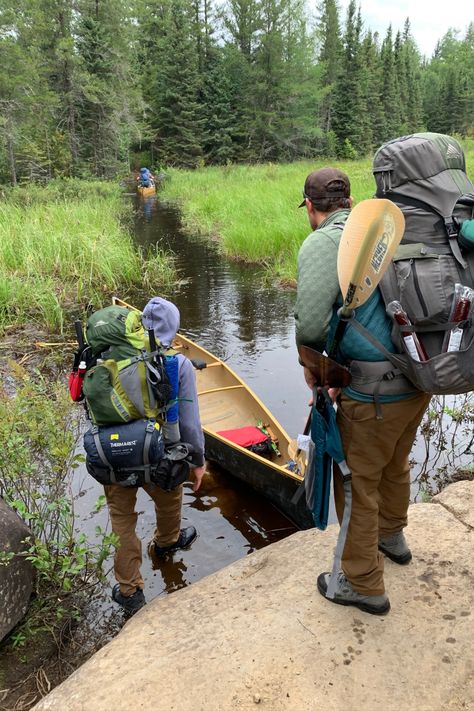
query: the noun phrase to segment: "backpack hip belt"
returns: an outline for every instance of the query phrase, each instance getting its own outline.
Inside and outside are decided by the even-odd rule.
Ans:
[[[350,363],[350,370],[352,378],[350,386],[354,391],[359,393],[373,396],[376,410],[376,419],[382,419],[382,414],[380,404],[380,396],[397,395],[412,393],[414,394],[418,391],[409,380],[404,376],[402,372],[389,361],[364,361],[352,360]]]
[[[395,395],[410,392],[416,392],[416,390],[411,382],[404,376],[402,372],[391,363],[387,361],[362,361],[354,360],[350,362],[350,370],[352,378],[350,387],[354,390],[363,394],[375,394],[376,391],[378,395]]]

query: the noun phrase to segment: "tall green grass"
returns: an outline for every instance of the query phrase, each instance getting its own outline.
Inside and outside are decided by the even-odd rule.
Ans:
[[[252,166],[233,166],[205,168],[193,171],[170,169],[162,190],[162,196],[166,199],[175,201],[181,206],[185,228],[192,232],[216,238],[220,249],[228,256],[265,265],[271,275],[276,276],[282,281],[291,283],[295,280],[297,255],[300,245],[310,231],[306,210],[296,208],[302,199],[302,190],[306,176],[312,171],[328,165],[328,161],[299,162],[290,164],[271,164]],[[337,166],[350,176],[352,193],[355,203],[374,196],[375,186],[371,170],[372,160],[342,162],[330,161],[330,165]],[[466,145],[468,169],[474,180],[474,144]]]
[[[32,186],[8,192],[0,209],[0,231],[2,235],[0,246],[0,331],[10,325],[30,322],[62,333],[66,312],[80,310],[90,303],[98,306],[108,301],[113,292],[122,292],[131,287],[144,287],[156,290],[157,285],[168,285],[175,276],[170,256],[157,252],[146,256],[136,249],[124,222],[131,207],[123,200],[118,186],[98,182],[68,181],[55,181],[47,187]]]

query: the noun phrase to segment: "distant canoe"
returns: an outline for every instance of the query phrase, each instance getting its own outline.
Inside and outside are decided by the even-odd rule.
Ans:
[[[140,186],[141,185],[137,186],[137,191],[139,195],[143,197],[152,195],[156,193],[156,186],[154,185],[148,187]]]
[[[307,508],[304,494],[293,498],[302,485],[304,473],[300,471],[291,471],[295,445],[281,425],[244,381],[224,362],[179,332],[173,344],[174,348],[195,363],[200,414],[205,440],[205,455],[208,460],[216,462],[231,474],[249,485],[256,491],[271,502],[301,528],[309,528],[314,525],[311,515]],[[269,456],[261,456],[230,440],[219,433],[246,427],[254,427],[262,422],[277,442],[279,454],[273,453]],[[115,296],[113,302],[118,305],[135,308]],[[304,466],[304,457],[300,454],[298,458],[300,466]]]

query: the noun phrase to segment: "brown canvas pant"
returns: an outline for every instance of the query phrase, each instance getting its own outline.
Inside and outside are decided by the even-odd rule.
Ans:
[[[374,404],[354,400],[343,395],[339,404],[337,418],[347,463],[352,473],[352,511],[342,561],[342,567],[345,575],[357,592],[367,595],[379,595],[384,593],[383,568],[383,556],[378,550],[378,539],[400,532],[407,524],[407,515],[410,493],[410,478],[409,455],[421,420],[430,400],[430,395],[420,393],[409,399],[381,405],[383,420],[376,419]],[[344,506],[344,493],[340,474],[336,465],[334,473],[334,490],[337,515],[341,523]]]
[[[143,589],[144,582],[140,572],[140,568],[142,561],[142,550],[141,541],[137,536],[135,531],[138,516],[135,510],[137,494],[137,487],[124,487],[117,485],[104,486],[113,532],[119,537],[120,545],[114,555],[114,571],[116,579],[120,585],[120,591],[125,595],[133,594],[137,587]],[[144,489],[154,502],[156,517],[156,527],[153,540],[160,546],[166,546],[174,544],[178,540],[180,529],[183,485],[170,492],[166,492],[157,486],[145,484]]]

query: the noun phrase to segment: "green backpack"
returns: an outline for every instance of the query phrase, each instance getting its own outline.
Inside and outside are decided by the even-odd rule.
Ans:
[[[151,419],[159,417],[166,409],[171,393],[171,389],[165,366],[165,352],[151,334],[152,343],[150,346],[150,337],[143,327],[140,312],[114,305],[97,311],[89,317],[86,327],[86,340],[97,361],[85,374],[83,385],[83,392],[91,421],[98,426],[125,423],[142,418]]]

